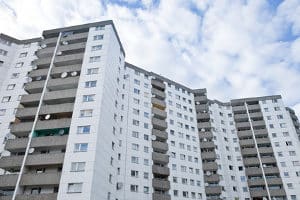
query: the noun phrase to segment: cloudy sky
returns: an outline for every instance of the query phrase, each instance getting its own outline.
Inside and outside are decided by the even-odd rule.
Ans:
[[[97,21],[105,19],[113,19],[118,31],[126,52],[126,60],[131,63],[166,76],[192,88],[208,88],[208,97],[227,101],[231,98],[281,94],[286,104],[294,108],[300,117],[300,0],[292,0],[175,0],[126,0],[28,0],[0,0],[0,31],[20,39],[40,36],[42,30]]]

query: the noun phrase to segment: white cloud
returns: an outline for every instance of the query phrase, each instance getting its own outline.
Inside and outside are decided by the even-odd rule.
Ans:
[[[296,0],[285,0],[276,8],[268,5],[268,1],[254,0],[249,1],[235,0],[226,0],[222,1],[214,0],[189,1],[179,0],[162,0],[157,6],[150,0],[143,0],[144,8],[130,8],[121,4],[112,3],[107,0],[105,6],[97,0],[82,1],[76,0],[61,1],[57,0],[12,0],[0,2],[1,31],[20,38],[39,36],[42,30],[106,19],[113,19],[115,23],[126,52],[127,60],[131,63],[166,76],[193,88],[208,88],[209,97],[226,101],[232,98],[278,94],[282,94],[284,99],[287,104],[295,107],[299,116],[300,112],[300,97],[298,93],[300,82],[300,17],[300,2]],[[130,0],[129,4],[135,4],[136,0]],[[3,2],[7,4],[11,9],[7,8]]]

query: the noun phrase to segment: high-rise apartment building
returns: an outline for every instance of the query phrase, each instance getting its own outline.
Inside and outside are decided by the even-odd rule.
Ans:
[[[225,103],[207,98],[206,89],[191,89],[173,81],[125,62],[125,53],[112,20],[44,31],[42,38],[19,40],[0,34],[0,133],[1,153],[0,200],[147,200],[181,200],[185,199],[210,200],[220,199],[235,200],[293,200],[300,199],[300,132],[298,119],[292,109],[285,107],[280,96],[271,96],[231,100]]]

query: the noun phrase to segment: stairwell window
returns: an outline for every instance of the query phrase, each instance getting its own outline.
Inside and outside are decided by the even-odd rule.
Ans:
[[[9,102],[10,102],[11,98],[11,96],[6,96],[2,98],[2,103]]]
[[[89,58],[89,63],[100,62],[101,56],[94,56],[92,57]]]
[[[99,26],[95,27],[95,31],[104,30],[105,28],[105,26],[103,25],[101,26]]]
[[[87,75],[98,74],[99,68],[90,68],[88,69],[87,70]]]
[[[95,94],[91,94],[93,95],[83,95],[83,102],[91,102],[95,100]]]
[[[85,110],[80,110],[80,117],[92,117],[93,110],[92,109],[89,109]]]
[[[89,88],[96,87],[96,85],[97,81],[88,81],[86,82],[85,83],[85,88]]]
[[[27,56],[28,53],[27,52],[24,52],[20,54],[19,57],[20,58],[28,57]]]
[[[103,40],[104,36],[103,34],[101,35],[95,35],[93,38],[93,40]]]
[[[77,129],[77,133],[80,134],[89,134],[90,132],[91,125],[90,127],[90,125],[87,125],[83,126],[78,126]]]
[[[0,49],[0,55],[6,56],[7,55],[7,51],[6,51],[2,49]]]
[[[82,191],[82,187],[83,183],[69,183],[68,186],[68,193],[81,193]]]
[[[96,46],[92,46],[91,50],[93,51],[97,51],[102,49],[102,45],[94,45]]]
[[[24,62],[18,62],[17,64],[16,62],[15,68],[19,68],[23,66],[24,64]]]
[[[87,163],[83,162],[72,162],[71,165],[71,172],[81,172],[85,171],[85,164]]]
[[[76,143],[74,146],[74,152],[87,152],[88,147],[88,143]]]
[[[10,84],[7,86],[7,90],[13,90],[15,88],[16,84]]]

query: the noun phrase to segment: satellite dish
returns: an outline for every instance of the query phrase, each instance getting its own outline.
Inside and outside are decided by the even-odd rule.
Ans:
[[[203,113],[206,113],[206,110],[204,110]]]
[[[49,120],[51,116],[49,115],[51,114],[47,114],[45,117],[45,120]]]
[[[152,140],[156,140],[156,136],[154,135],[152,135],[151,138]]]
[[[64,72],[61,74],[61,78],[66,78],[68,74],[67,72]]]
[[[60,51],[55,54],[57,55],[62,55],[62,52]]]
[[[78,74],[76,73],[78,72],[74,71],[72,73],[71,71],[71,76],[74,77]]]
[[[28,83],[32,82],[32,78],[31,77],[27,77],[27,83]]]
[[[37,79],[35,80],[40,81],[42,78],[42,76],[39,76],[35,78]]]
[[[208,186],[210,184],[206,183],[205,182],[205,186]]]
[[[208,170],[206,174],[209,176],[211,176],[211,172],[209,171]]]
[[[46,48],[48,46],[46,44],[42,44],[41,47],[42,48]]]
[[[208,140],[205,138],[202,140],[205,142]]]
[[[68,45],[68,42],[67,41],[63,41],[62,44],[64,45]]]
[[[196,105],[199,105],[200,103],[201,102],[196,102]]]
[[[60,129],[62,130],[59,130],[58,134],[62,136],[62,134],[63,136],[65,132],[64,129]]]
[[[31,154],[36,150],[34,148],[30,148],[28,151],[29,154]]]
[[[36,64],[35,66],[34,64],[32,67],[33,70],[36,70],[37,68]]]
[[[203,128],[202,127],[201,132],[205,132],[205,129]]]

